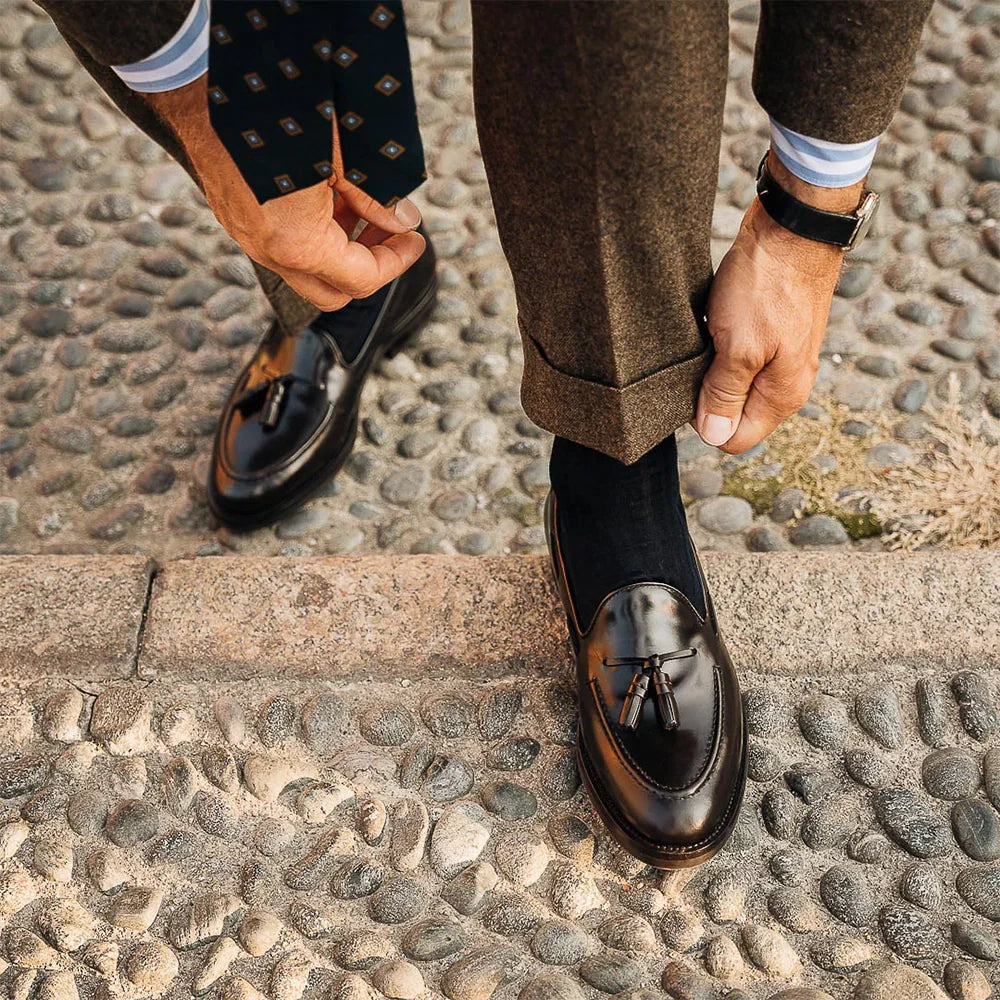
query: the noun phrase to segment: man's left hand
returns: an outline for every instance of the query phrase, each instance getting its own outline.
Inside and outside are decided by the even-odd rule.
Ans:
[[[756,198],[745,214],[738,236],[721,263],[710,290],[707,312],[708,328],[717,352],[703,382],[693,426],[706,442],[734,455],[752,448],[807,401],[813,385],[832,298],[843,260],[843,250],[795,235],[772,220]],[[771,153],[767,167],[779,183],[799,199],[830,211],[852,212],[860,200],[863,182],[841,189],[814,188],[790,174]]]

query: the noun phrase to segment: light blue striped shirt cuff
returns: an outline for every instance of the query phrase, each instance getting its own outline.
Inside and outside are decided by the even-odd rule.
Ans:
[[[178,30],[166,44],[146,58],[132,64],[112,66],[113,70],[131,90],[146,93],[157,93],[172,90],[191,82],[207,72],[209,51],[209,0],[195,0],[190,11]]]
[[[771,118],[770,125],[772,147],[782,164],[794,175],[810,184],[826,187],[845,187],[858,182],[867,175],[874,158],[879,137],[864,142],[843,144],[808,137],[784,127]]]

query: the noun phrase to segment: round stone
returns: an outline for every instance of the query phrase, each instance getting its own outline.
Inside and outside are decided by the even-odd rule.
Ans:
[[[475,777],[471,767],[462,758],[447,756],[438,756],[432,759],[425,772],[422,790],[427,797],[437,802],[450,802],[467,794],[473,788]]]
[[[69,899],[51,899],[44,902],[36,918],[38,928],[41,934],[49,943],[62,952],[73,952],[83,947],[94,935],[94,918],[76,901]]]
[[[524,974],[526,962],[518,952],[506,947],[492,947],[473,952],[461,958],[448,967],[441,979],[441,992],[450,1000],[486,1000],[506,984],[516,980]]]
[[[756,743],[750,743],[747,755],[747,773],[749,778],[754,781],[764,783],[770,782],[781,773],[783,766],[780,756],[770,747]]]
[[[439,694],[426,699],[420,705],[420,715],[425,724],[435,735],[446,738],[453,738],[461,736],[468,732],[472,722],[473,714],[471,706],[465,700],[451,694]]]
[[[296,715],[295,706],[288,698],[281,695],[275,695],[265,700],[259,709],[256,727],[261,742],[268,748],[275,748],[291,738],[295,729]]]
[[[865,748],[855,748],[845,751],[845,768],[850,777],[859,784],[870,789],[877,789],[886,786],[891,779],[892,773],[888,763],[883,755]]]
[[[109,839],[119,847],[134,847],[153,838],[159,830],[159,813],[155,806],[140,799],[127,799],[118,804],[108,817],[107,829]]]
[[[778,695],[769,688],[760,687],[747,690],[743,695],[744,710],[748,732],[752,735],[764,738],[771,738],[787,724],[787,713]]]
[[[10,760],[0,762],[0,799],[11,799],[37,790],[43,786],[49,775],[49,761],[42,756],[28,755],[19,755]]]
[[[586,914],[604,904],[605,900],[599,889],[593,876],[585,871],[565,863],[557,866],[549,887],[549,900],[556,913],[568,920],[578,920]]]
[[[338,942],[335,953],[336,961],[344,968],[352,971],[368,969],[387,958],[390,953],[390,944],[381,933],[369,931],[362,931],[347,935]]]
[[[403,746],[413,735],[416,728],[416,721],[412,713],[404,705],[396,704],[373,705],[361,715],[359,725],[362,736],[370,743],[381,746]]]
[[[964,869],[958,875],[956,885],[960,895],[974,911],[994,921],[1000,921],[1000,867],[976,867]]]
[[[787,841],[794,837],[798,829],[801,807],[798,799],[786,788],[777,787],[766,790],[761,801],[761,812],[765,827],[770,835],[776,839]]]
[[[587,957],[580,964],[579,973],[584,982],[603,993],[616,994],[631,988],[638,981],[642,970],[637,962],[623,955],[610,953]]]
[[[501,781],[488,784],[480,789],[480,796],[483,806],[490,812],[508,821],[529,818],[537,813],[537,798],[531,790],[515,783]]]
[[[813,935],[809,942],[809,956],[822,969],[844,975],[854,974],[871,965],[871,949],[867,943],[850,935],[830,932],[823,934]]]
[[[430,900],[428,892],[421,882],[409,876],[398,876],[384,883],[371,898],[370,911],[373,919],[382,924],[395,924],[407,922],[425,910]]]
[[[705,909],[709,917],[717,923],[726,923],[741,920],[746,912],[747,888],[743,878],[737,871],[725,871],[713,876],[703,891]]]
[[[925,801],[908,789],[893,788],[874,792],[873,805],[876,816],[890,838],[914,856],[920,858],[928,858],[944,855],[951,851],[953,842],[947,825],[928,805]]]
[[[879,927],[884,939],[891,949],[903,958],[911,960],[935,957],[943,949],[944,940],[940,931],[917,911],[898,906],[886,906],[879,912]]]
[[[540,973],[527,982],[518,995],[518,1000],[583,1000],[583,993],[575,982],[566,976],[555,973]]]
[[[724,981],[731,981],[740,978],[745,970],[745,965],[739,948],[732,939],[725,936],[719,936],[709,941],[705,951],[704,960],[706,971],[715,978]]]
[[[456,921],[440,917],[434,917],[419,922],[408,929],[401,942],[400,946],[404,954],[415,961],[430,962],[442,959],[464,948],[466,944],[466,935],[461,925]]]
[[[490,837],[492,822],[489,815],[478,805],[468,802],[458,802],[446,807],[434,827],[430,844],[430,864],[438,874],[446,878],[454,876],[478,859]]]
[[[519,771],[527,769],[533,764],[541,749],[540,743],[535,739],[528,737],[516,737],[498,745],[493,749],[490,759],[490,765],[498,770],[513,771]]]
[[[994,962],[1000,960],[1000,943],[994,935],[964,920],[954,920],[951,925],[951,938],[955,945],[967,954],[985,961]]]
[[[140,989],[152,992],[163,991],[178,975],[178,963],[176,955],[167,946],[155,941],[145,941],[134,945],[122,964],[122,971],[126,979]]]
[[[246,912],[238,928],[237,935],[240,944],[250,956],[259,956],[265,954],[276,944],[281,931],[281,923],[272,913],[262,909],[251,909]]]
[[[796,849],[789,847],[775,852],[771,857],[768,867],[776,880],[783,885],[790,886],[801,885],[805,879],[805,868],[802,856]]]
[[[523,695],[517,688],[501,688],[486,695],[480,703],[478,713],[478,720],[481,736],[486,740],[497,740],[507,735],[514,724],[522,708]]]
[[[747,924],[741,928],[741,939],[748,958],[760,970],[770,976],[785,979],[793,977],[800,969],[800,961],[795,951],[786,939],[777,931],[761,925]]]
[[[842,524],[832,516],[822,514],[806,516],[789,530],[789,537],[793,544],[800,546],[821,546],[842,544],[848,541],[848,535]]]
[[[852,1000],[897,1000],[904,997],[908,1000],[947,1000],[944,994],[926,974],[908,966],[897,963],[886,963],[875,966],[863,975],[856,988]]]
[[[976,793],[980,784],[980,768],[978,762],[969,752],[959,748],[951,747],[932,751],[924,760],[921,768],[923,783],[928,792],[937,798],[952,801],[968,798]]]
[[[718,496],[705,501],[698,507],[698,520],[700,525],[708,531],[721,534],[733,534],[742,532],[751,524],[753,517],[753,509],[747,501],[741,498],[728,496]]]
[[[44,737],[52,743],[71,743],[79,740],[81,735],[80,718],[83,708],[83,697],[77,688],[71,687],[53,695],[45,702],[40,723],[40,729]]]
[[[993,994],[992,988],[987,978],[981,969],[973,963],[959,958],[954,958],[945,965],[943,976],[943,982],[950,996],[958,1000],[988,1000]]]
[[[426,489],[429,475],[422,465],[410,465],[390,474],[382,483],[380,487],[380,493],[387,502],[400,506],[406,507],[414,503]]]
[[[991,805],[984,800],[970,798],[958,801],[953,805],[951,817],[952,829],[956,839],[963,850],[974,860],[982,862],[994,861],[1000,858],[1000,819]]]
[[[541,837],[528,831],[515,829],[505,832],[496,843],[494,850],[494,858],[496,866],[507,879],[516,885],[527,887],[538,881],[544,873],[550,858],[549,849]]]
[[[903,898],[909,902],[928,910],[936,910],[940,905],[943,898],[943,885],[940,877],[930,865],[920,863],[916,863],[909,866],[903,874],[900,884],[900,892]]]
[[[377,890],[384,880],[385,872],[381,867],[364,859],[351,859],[335,871],[330,881],[330,894],[338,899],[355,899],[369,896]]]
[[[705,942],[705,929],[702,923],[695,914],[684,910],[668,910],[661,924],[660,930],[662,938],[669,948],[682,952],[691,952],[703,946]]]
[[[918,716],[918,723],[922,740],[930,746],[939,746],[943,743],[947,729],[947,710],[946,696],[941,685],[932,679],[922,678],[916,684],[916,700]]]
[[[871,922],[875,914],[875,905],[865,878],[857,868],[843,866],[834,866],[824,873],[820,881],[820,897],[830,913],[845,923],[855,927],[862,927]]]
[[[593,860],[595,844],[595,838],[587,824],[575,816],[565,813],[552,813],[547,824],[547,830],[554,846],[559,853],[583,866],[589,865]]]
[[[782,887],[772,891],[768,897],[768,909],[772,916],[784,927],[796,933],[804,933],[817,930],[822,925],[822,917],[818,908],[806,892],[799,887]]]
[[[827,695],[817,695],[808,699],[800,705],[798,713],[799,726],[805,739],[818,749],[833,750],[840,749],[843,745],[847,729],[847,713],[841,702]]]
[[[855,711],[859,726],[881,746],[891,749],[900,746],[902,742],[902,714],[898,699],[894,691],[889,687],[881,686],[868,689],[859,693],[855,700]]]
[[[989,683],[982,674],[972,671],[965,671],[953,676],[951,683],[952,692],[959,707],[960,720],[967,733],[978,741],[984,741],[996,732],[998,721],[997,713],[993,705],[993,698]]]
[[[90,732],[114,754],[131,754],[141,749],[149,735],[150,723],[150,707],[148,701],[138,688],[123,684],[105,689],[95,700],[92,710],[90,726]]]
[[[85,788],[74,793],[69,800],[67,807],[67,821],[71,829],[80,836],[92,836],[104,829],[108,818],[109,804],[107,797],[98,790]]]
[[[477,862],[466,868],[445,887],[442,896],[455,910],[465,916],[478,911],[499,881],[499,877],[492,865],[487,862]]]
[[[823,850],[842,844],[854,830],[859,821],[859,811],[856,803],[848,795],[841,798],[832,797],[811,807],[804,816],[800,832],[803,842],[814,850]]]

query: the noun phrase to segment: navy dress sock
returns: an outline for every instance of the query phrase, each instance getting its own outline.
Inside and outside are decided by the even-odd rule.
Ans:
[[[637,582],[663,582],[680,590],[704,617],[705,600],[681,498],[675,437],[671,435],[632,465],[626,465],[606,455],[559,437],[554,440],[550,461],[550,479],[557,502],[559,539],[570,587],[581,627],[587,628],[602,600],[616,589]]]

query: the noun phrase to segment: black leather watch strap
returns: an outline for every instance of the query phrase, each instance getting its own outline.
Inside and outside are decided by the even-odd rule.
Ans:
[[[771,218],[783,227],[798,235],[811,240],[848,249],[857,245],[866,233],[877,208],[878,200],[874,194],[866,192],[858,211],[850,214],[841,214],[818,209],[797,199],[782,188],[766,169],[766,154],[759,164],[756,188],[759,201]]]

